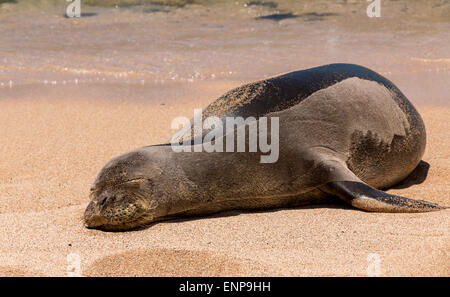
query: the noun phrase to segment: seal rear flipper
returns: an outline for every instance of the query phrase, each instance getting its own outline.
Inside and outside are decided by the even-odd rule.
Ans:
[[[389,194],[380,190],[378,190],[362,182],[350,181],[336,181],[334,182],[330,182],[319,188],[330,194],[335,195],[357,208],[372,212],[411,213],[437,211],[445,208],[433,203],[421,200],[416,200]]]

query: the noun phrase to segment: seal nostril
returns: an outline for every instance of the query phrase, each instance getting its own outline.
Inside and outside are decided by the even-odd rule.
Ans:
[[[106,197],[102,199],[101,200],[99,203],[101,207],[105,202],[106,202],[107,198]]]

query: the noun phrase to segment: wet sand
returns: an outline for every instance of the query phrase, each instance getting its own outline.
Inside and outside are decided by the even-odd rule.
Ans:
[[[430,170],[418,173],[420,183],[410,182],[391,189],[390,193],[450,206],[450,83],[450,58],[447,51],[449,23],[442,20],[448,6],[433,8],[432,19],[423,20],[416,2],[402,13],[403,1],[394,1],[396,9],[386,9],[382,24],[357,13],[345,23],[345,11],[325,5],[326,1],[318,1],[315,7],[297,6],[291,10],[295,14],[336,12],[338,16],[327,16],[320,20],[304,20],[312,15],[275,21],[255,19],[260,16],[271,14],[270,7],[257,8],[240,6],[224,17],[220,10],[193,5],[189,13],[179,7],[173,11],[142,14],[131,9],[119,13],[95,7],[96,16],[72,20],[63,19],[60,13],[46,12],[39,18],[26,18],[35,11],[21,11],[19,19],[11,3],[0,11],[0,77],[0,276],[63,276],[70,272],[78,254],[82,275],[212,276],[364,276],[374,263],[373,253],[378,255],[381,276],[450,276],[450,210],[420,214],[390,214],[368,213],[354,209],[338,201],[334,204],[259,212],[231,212],[208,217],[158,223],[143,230],[120,233],[84,229],[81,218],[89,199],[89,189],[98,172],[110,158],[137,147],[165,142],[171,135],[170,121],[177,116],[192,117],[194,108],[201,108],[228,90],[244,83],[280,73],[335,62],[349,62],[361,64],[381,73],[394,82],[417,107],[425,121],[428,141],[424,159]]]

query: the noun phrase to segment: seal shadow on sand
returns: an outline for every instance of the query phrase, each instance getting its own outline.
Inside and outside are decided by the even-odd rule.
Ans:
[[[413,185],[421,184],[422,183],[426,180],[430,166],[430,164],[424,161],[420,161],[420,162],[411,174],[404,180],[398,184],[394,186],[391,187],[391,189],[404,189],[409,187]]]
[[[205,251],[199,251],[165,248],[156,248],[154,249],[139,249],[110,255],[97,259],[85,269],[83,271],[83,276],[190,276],[199,276],[203,277],[212,276],[237,276],[250,273],[253,275],[265,275],[266,267],[262,264],[249,260],[228,256],[215,254]]]
[[[263,213],[272,213],[284,210],[301,209],[316,209],[320,208],[335,209],[356,210],[354,208],[337,197],[330,196],[329,202],[318,204],[309,205],[294,207],[283,207],[271,209],[251,210],[232,210],[211,214],[194,216],[190,216],[155,222],[129,230],[130,232],[144,230],[160,223],[178,223],[205,219],[230,217],[242,214]],[[418,165],[408,177],[396,185],[382,190],[395,189],[404,189],[414,185],[422,184],[426,180],[430,166],[428,162],[424,161],[420,161]],[[116,231],[105,231],[108,232],[118,232]]]

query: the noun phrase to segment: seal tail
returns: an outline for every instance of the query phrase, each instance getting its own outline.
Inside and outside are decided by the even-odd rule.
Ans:
[[[362,182],[350,181],[339,181],[337,182],[330,182],[325,185],[321,189],[330,194],[335,195],[347,202],[356,208],[372,212],[406,213],[412,213],[436,211],[448,208],[433,203],[421,200],[416,200],[390,194],[376,189]]]

